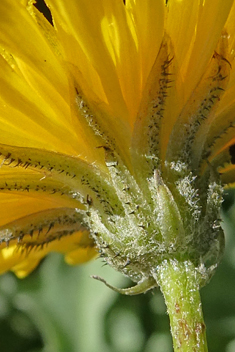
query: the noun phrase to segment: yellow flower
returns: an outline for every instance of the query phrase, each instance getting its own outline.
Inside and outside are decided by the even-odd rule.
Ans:
[[[2,162],[0,172],[0,236],[1,240],[0,271],[12,270],[20,277],[27,275],[49,251],[64,252],[69,263],[85,262],[97,254],[96,246],[110,264],[137,282],[151,276],[152,267],[157,265],[158,261],[173,255],[188,256],[199,266],[203,263],[211,271],[221,254],[222,237],[218,214],[221,198],[218,168],[224,185],[235,181],[235,167],[230,161],[230,148],[234,144],[235,106],[235,72],[234,68],[235,30],[235,5],[233,0],[126,0],[125,4],[120,0],[46,0],[52,15],[53,25],[48,22],[30,0],[1,0],[0,5],[0,110],[0,150]]]

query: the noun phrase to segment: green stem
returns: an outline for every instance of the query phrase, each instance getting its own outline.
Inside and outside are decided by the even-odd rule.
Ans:
[[[164,260],[157,268],[155,277],[164,296],[170,320],[174,349],[175,352],[208,352],[207,346],[205,328],[199,291],[199,276],[193,264],[189,261],[180,262],[176,260]]]

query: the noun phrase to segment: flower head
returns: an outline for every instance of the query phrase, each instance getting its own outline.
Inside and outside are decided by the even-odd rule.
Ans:
[[[223,235],[220,225],[219,210],[222,200],[222,186],[234,182],[234,166],[230,161],[230,148],[234,144],[235,74],[234,66],[235,30],[234,26],[235,8],[233,0],[224,1],[152,0],[117,0],[82,1],[47,0],[52,17],[52,24],[38,11],[31,0],[2,0],[0,4],[0,68],[1,72],[0,93],[1,122],[0,149],[2,162],[0,172],[0,236],[1,240],[0,267],[1,272],[11,269],[22,277],[28,274],[49,251],[59,251],[66,254],[67,261],[73,263],[87,261],[99,251],[108,263],[138,282],[150,280],[157,265],[166,258],[191,259],[206,280],[218,263],[223,245]]]

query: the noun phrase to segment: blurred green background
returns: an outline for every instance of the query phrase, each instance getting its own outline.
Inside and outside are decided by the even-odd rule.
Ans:
[[[63,262],[63,257],[57,254],[52,254],[45,259],[37,270],[24,280],[17,279],[13,274],[9,273],[0,277],[0,351],[9,352],[132,352],[172,352],[168,318],[162,296],[157,289],[144,295],[128,297],[117,294],[101,283],[90,278],[92,274],[100,275],[117,287],[126,287],[132,283],[104,264],[100,259],[79,267],[70,267]],[[235,214],[234,197],[233,193],[228,193],[224,205],[224,225],[226,233],[226,250],[223,260],[211,282],[201,290],[204,314],[207,327],[209,350],[215,352],[235,352],[235,226]]]

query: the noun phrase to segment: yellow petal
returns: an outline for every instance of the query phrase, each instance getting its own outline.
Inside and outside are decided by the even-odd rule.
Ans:
[[[16,58],[23,62],[25,66],[29,67],[40,74],[47,82],[52,84],[60,94],[64,98],[68,101],[68,95],[66,96],[65,88],[67,81],[64,71],[58,58],[52,50],[35,21],[23,5],[20,4],[18,0],[8,1],[10,0],[2,0],[0,3],[1,20],[0,25],[0,44]],[[53,32],[53,27],[51,27],[51,28]]]
[[[46,139],[48,149],[69,154],[79,154],[93,161],[100,159],[99,153],[96,148],[97,142],[92,138],[87,125],[84,130],[84,124],[79,123],[79,110],[75,108],[71,110],[70,89],[67,70],[60,55],[54,39],[56,35],[54,28],[50,25],[36,12],[36,20],[26,8],[17,1],[11,2],[5,0],[0,3],[0,8],[2,19],[0,25],[1,32],[0,37],[1,54],[0,61],[1,80],[0,85],[1,95],[1,123],[3,132],[0,137],[0,142],[39,147],[45,146]]]
[[[34,248],[29,251],[20,248],[17,244],[9,246],[8,248],[3,248],[0,252],[0,274],[10,270],[14,271],[18,277],[23,278],[26,276],[37,266],[41,259],[51,252],[58,252],[66,255],[67,261],[71,252],[75,259],[75,252],[78,259],[79,263],[85,262],[95,256],[96,252],[93,248],[93,242],[89,238],[88,233],[81,232],[77,232],[72,235],[64,237],[59,240],[49,243],[41,248]],[[84,236],[88,240],[84,241]]]
[[[2,128],[9,129],[9,134],[15,133],[27,135],[27,139],[31,141],[31,146],[36,146],[37,142],[43,145],[47,139],[48,143],[48,149],[52,148],[58,150],[64,150],[70,153],[75,149],[70,149],[70,145],[68,143],[64,143],[66,137],[65,133],[67,132],[67,139],[71,138],[71,142],[74,134],[74,133],[70,135],[70,128],[65,125],[66,121],[65,118],[66,114],[69,114],[69,107],[65,104],[60,105],[61,99],[58,99],[58,105],[61,109],[60,113],[53,110],[48,101],[47,102],[39,97],[34,90],[28,85],[26,81],[15,72],[11,68],[5,60],[0,56],[0,68],[1,80],[0,84],[2,105],[1,103],[1,121]],[[0,139],[2,143],[1,138],[7,138],[6,134],[1,134]],[[14,144],[18,144],[16,139]],[[77,142],[74,141],[75,146]]]
[[[98,255],[97,250],[95,247],[89,248],[80,248],[70,252],[67,255],[66,253],[65,259],[66,263],[70,264],[71,265],[76,265],[84,263],[88,261],[92,258],[96,257]]]
[[[235,3],[234,1],[230,11],[230,12],[224,27],[225,27],[225,32],[228,33],[228,37],[230,52],[230,56],[233,60],[235,56],[235,23],[234,19],[235,15]]]
[[[64,207],[71,206],[71,202],[66,200],[64,197],[55,197],[48,195],[39,196],[36,192],[29,195],[27,193],[19,194],[21,192],[5,192],[7,193],[0,192],[0,206],[1,210],[0,215],[0,226],[19,218],[35,212],[39,212],[47,209]],[[79,205],[77,202],[76,204],[78,207]]]
[[[94,90],[99,99],[106,102],[112,106],[112,110],[117,112],[121,119],[126,110],[126,106],[123,97],[119,79],[109,45],[102,37],[102,28],[101,24],[103,19],[107,18],[110,26],[118,24],[116,20],[114,24],[116,9],[120,18],[118,22],[120,26],[125,26],[125,21],[123,5],[120,1],[109,1],[105,0],[95,1],[89,1],[81,0],[78,7],[77,0],[71,0],[68,7],[67,1],[62,1],[50,0],[46,2],[51,9],[53,18],[58,34],[60,40],[64,47],[66,59],[70,64],[78,67],[82,74],[86,79],[86,87],[82,87],[86,93]],[[122,33],[122,39],[124,39],[124,35],[128,35],[128,33]],[[124,40],[128,41],[128,37]]]
[[[169,1],[168,4],[169,10],[168,10],[166,30],[172,39],[175,49],[176,59],[179,65],[182,78],[185,89],[184,92],[185,95],[184,100],[185,101],[196,85],[201,78],[209,61],[212,56],[217,44],[233,3],[233,0],[224,1],[220,0],[211,1],[209,0],[180,0],[178,1]]]
[[[51,0],[47,2],[51,9],[59,39],[63,45],[66,65],[70,73],[73,91],[76,87],[80,94],[80,88],[93,111],[92,115],[99,115],[98,125],[109,127],[101,130],[98,134],[103,135],[107,130],[109,134],[115,135],[119,145],[125,150],[123,154],[127,154],[131,131],[129,121],[133,121],[133,109],[136,108],[136,88],[139,92],[138,74],[137,62],[137,50],[129,28],[127,24],[126,10],[122,2],[102,0],[104,2],[90,2],[84,1],[78,5],[76,1],[71,1],[68,7],[67,2]],[[117,39],[122,37],[122,41]]]
[[[227,189],[229,187],[234,187],[235,177],[235,165],[231,164],[227,164],[224,166],[219,168],[219,171],[221,175],[221,179],[223,184],[226,185]]]
[[[148,0],[144,1],[132,0],[127,0],[126,5],[127,11],[132,21],[133,30],[132,31],[136,33],[132,34],[136,41],[138,50],[138,60],[140,61],[139,72],[141,76],[141,90],[144,88],[147,78],[153,65],[160,48],[163,36],[164,30],[165,6],[165,1],[161,0]]]

